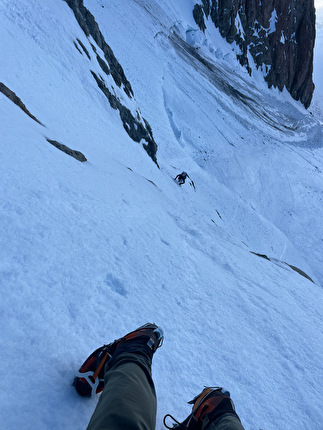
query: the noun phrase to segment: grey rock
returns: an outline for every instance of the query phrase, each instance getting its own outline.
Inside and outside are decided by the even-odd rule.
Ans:
[[[87,161],[87,160],[83,153],[79,152],[81,151],[74,150],[54,140],[52,140],[48,138],[45,139],[52,145],[63,152],[81,162],[83,162]]]
[[[108,75],[110,74],[110,70],[108,66],[104,60],[97,54],[96,53],[96,57],[99,64],[101,68],[104,72],[104,73]]]
[[[90,61],[91,59],[91,57],[87,49],[83,43],[82,43],[80,39],[76,38],[78,39],[76,39],[79,44],[88,58]]]
[[[286,0],[202,0],[202,5],[196,5],[193,12],[195,20],[201,30],[205,30],[205,18],[210,18],[219,30],[222,37],[230,43],[236,42],[242,52],[237,56],[239,61],[251,74],[251,66],[248,59],[248,50],[252,56],[257,68],[261,68],[265,73],[265,79],[270,87],[274,86],[282,90],[285,86],[293,98],[302,102],[306,108],[310,105],[314,89],[314,85],[312,77],[313,71],[313,53],[315,38],[315,15],[314,0],[304,0],[300,1]]]
[[[204,15],[202,6],[198,4],[197,3],[194,7],[193,12],[193,16],[195,21],[199,27],[203,32],[205,31],[206,27],[204,20]]]
[[[75,47],[82,56],[83,54],[83,53],[80,49],[78,45],[74,40],[73,43]]]
[[[133,95],[133,91],[131,86],[125,75],[122,67],[115,57],[113,52],[109,45],[106,42],[94,17],[84,5],[82,0],[65,0],[66,2],[73,11],[75,17],[78,23],[87,37],[92,36],[94,40],[104,53],[105,58],[109,66],[111,74],[117,86],[121,87],[122,84],[126,94],[131,98]]]
[[[28,116],[38,123],[38,124],[43,125],[34,115],[32,115],[25,105],[17,95],[4,84],[5,83],[0,82],[0,92],[2,93],[27,114]]]
[[[250,253],[262,258],[271,262],[277,263],[278,262],[282,264],[286,265],[299,274],[309,280],[313,283],[315,283],[312,278],[308,275],[302,270],[297,267],[283,261],[278,260],[273,258],[269,258],[267,255],[258,253],[251,251],[250,252]]]
[[[128,134],[134,141],[139,143],[142,139],[147,142],[142,145],[148,154],[157,165],[158,166],[156,155],[157,151],[157,145],[154,140],[151,127],[147,121],[143,118],[145,126],[138,120],[134,117],[129,109],[123,105],[119,100],[109,89],[102,78],[98,76],[95,72],[91,71],[92,75],[96,81],[98,86],[108,100],[112,108],[119,111],[120,115],[124,128]]]
[[[309,280],[313,283],[314,283],[313,279],[302,270],[295,266],[291,265],[287,263],[284,264],[286,264],[293,270],[300,274],[302,276]]]
[[[107,75],[111,74],[117,86],[121,88],[130,99],[134,94],[130,83],[127,79],[125,75],[122,67],[114,55],[113,51],[106,42],[94,17],[84,5],[82,0],[64,0],[71,8],[78,23],[87,37],[91,36],[96,43],[103,52],[105,60],[100,57],[95,47],[91,42],[91,46],[96,56],[98,63],[105,74]],[[148,122],[143,117],[140,121],[139,113],[137,119],[132,115],[130,110],[120,102],[120,100],[114,95],[114,91],[108,88],[102,76],[99,76],[91,70],[92,75],[96,81],[98,86],[108,100],[113,109],[119,110],[120,115],[124,128],[130,137],[136,142],[140,142],[144,140],[143,146],[147,153],[158,166],[156,154],[158,147],[153,137],[152,130]],[[90,59],[89,53],[79,39],[76,39],[84,51]]]

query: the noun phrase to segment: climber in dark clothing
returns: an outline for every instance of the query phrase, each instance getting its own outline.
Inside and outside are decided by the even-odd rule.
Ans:
[[[189,175],[185,172],[183,171],[182,173],[177,175],[174,179],[177,180],[178,184],[180,185],[184,184],[187,177],[189,177]]]
[[[86,430],[155,430],[157,405],[155,389],[151,374],[151,366],[153,354],[163,343],[163,333],[161,328],[154,324],[147,323],[134,331],[115,341],[98,349],[84,362],[74,382],[75,387],[80,394],[88,397],[95,393],[103,390],[98,403]],[[190,402],[193,406],[191,413],[181,424],[167,414],[164,419],[165,427],[176,430],[244,430],[230,397],[230,393],[221,388],[207,387]],[[171,419],[176,423],[170,427],[169,423]],[[104,369],[101,363],[106,363]]]

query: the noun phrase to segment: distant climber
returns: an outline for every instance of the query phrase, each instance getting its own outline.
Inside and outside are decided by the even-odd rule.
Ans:
[[[187,177],[190,181],[189,182],[192,187],[193,187],[196,191],[194,182],[191,179],[187,173],[188,172],[183,171],[183,172],[177,175],[174,179],[180,186],[184,184]]]
[[[175,181],[176,179],[179,185],[180,185],[184,184],[187,177],[189,177],[189,175],[185,172],[184,171],[180,174],[179,174],[175,177]]]

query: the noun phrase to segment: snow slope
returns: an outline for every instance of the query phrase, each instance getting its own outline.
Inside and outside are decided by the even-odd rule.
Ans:
[[[85,429],[97,401],[79,398],[70,385],[75,371],[93,349],[150,320],[164,327],[166,341],[155,357],[153,371],[158,397],[157,429],[162,428],[162,417],[168,412],[182,420],[190,410],[186,403],[206,385],[223,385],[230,390],[245,429],[301,429],[318,430],[322,428],[323,325],[322,188],[323,148],[321,117],[317,109],[312,116],[286,94],[267,89],[258,75],[251,78],[235,63],[232,51],[211,26],[204,35],[197,31],[191,13],[194,1],[156,1],[85,0],[133,87],[136,105],[151,125],[158,148],[159,170],[139,144],[132,141],[122,126],[118,112],[110,107],[89,71],[101,72],[93,54],[90,60],[73,45],[77,37],[92,54],[92,48],[66,3],[54,0],[38,1],[3,0],[0,5],[0,81],[14,91],[44,126],[33,121],[6,97],[0,93],[1,124],[0,217],[1,356],[2,372],[0,420],[4,429]],[[88,161],[82,164],[51,146],[44,137],[52,138],[84,153]],[[185,169],[196,184],[196,191],[187,184],[180,189],[171,178]],[[295,272],[284,261],[305,271],[315,283]],[[267,254],[271,261],[250,253]]]

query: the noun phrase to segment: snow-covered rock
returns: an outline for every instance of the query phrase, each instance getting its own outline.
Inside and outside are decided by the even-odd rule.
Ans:
[[[261,70],[269,87],[275,86],[281,90],[285,87],[290,93],[294,99],[299,100],[307,107],[311,104],[314,89],[313,75],[313,53],[315,38],[315,15],[314,0],[307,0],[299,3],[292,0],[247,0],[223,0],[217,1],[203,0],[194,6],[194,17],[200,28],[205,31],[207,27],[205,20],[210,19],[219,30],[221,35],[230,43],[237,45],[237,57],[240,63],[245,66],[250,73],[256,68]],[[250,63],[249,55],[254,60]]]

